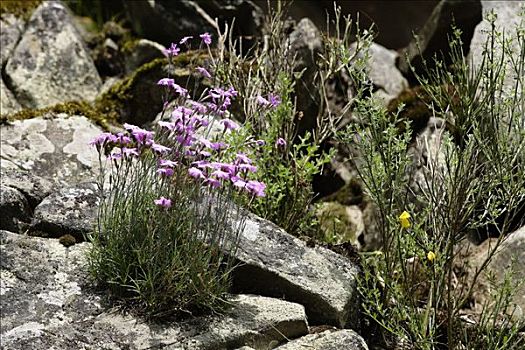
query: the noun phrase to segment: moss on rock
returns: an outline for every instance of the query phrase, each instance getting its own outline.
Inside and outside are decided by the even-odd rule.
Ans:
[[[21,19],[28,20],[31,16],[33,12],[44,0],[2,0],[0,3],[0,16],[7,14],[12,14],[16,17]]]
[[[412,88],[402,91],[399,96],[391,101],[387,107],[389,112],[393,114],[397,112],[402,103],[404,106],[399,115],[402,121],[407,120],[411,122],[411,127],[413,131],[413,135],[417,134],[420,131],[426,126],[432,114],[432,113],[428,106],[430,102],[430,97],[421,86],[419,86]],[[405,128],[404,123],[399,123],[398,127],[401,132],[403,132]]]

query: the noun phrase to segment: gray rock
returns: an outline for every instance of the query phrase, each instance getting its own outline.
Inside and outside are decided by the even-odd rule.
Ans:
[[[0,229],[18,232],[22,230],[24,226],[23,223],[28,223],[31,219],[31,211],[26,199],[22,193],[16,189],[11,187],[5,186],[2,184],[0,194]]]
[[[163,51],[165,48],[164,46],[156,42],[145,39],[139,39],[133,46],[130,53],[126,58],[125,66],[128,73],[132,72],[144,64],[151,61],[156,58],[164,57]]]
[[[2,166],[1,170],[2,184],[16,189],[24,195],[32,209],[33,209],[48,195],[53,191],[53,184],[47,180],[30,172],[12,168],[4,167],[4,162],[2,159]]]
[[[451,62],[448,54],[449,50],[449,38],[453,33],[452,24],[461,30],[461,37],[464,52],[468,52],[469,45],[474,33],[474,29],[482,19],[482,14],[481,5],[479,0],[460,1],[450,0],[442,0],[435,8],[430,17],[425,24],[406,48],[401,52],[400,56],[399,67],[402,72],[413,78],[410,66],[411,65],[415,68],[418,75],[424,73],[424,66],[423,62],[426,61],[429,67],[433,67],[433,59],[434,55],[443,53],[447,64]]]
[[[3,349],[100,349],[102,343],[105,349],[142,349],[163,348],[175,350],[204,349],[230,349],[246,345],[258,349],[267,349],[272,344],[278,344],[286,338],[291,339],[307,334],[307,325],[303,306],[276,299],[245,295],[229,297],[232,307],[222,315],[196,318],[180,322],[172,322],[161,324],[148,324],[141,320],[103,306],[101,296],[93,292],[85,267],[85,256],[89,248],[89,242],[66,248],[54,240],[19,235],[0,230],[1,255],[1,273],[0,303],[2,310],[2,321],[0,328]]]
[[[63,114],[49,114],[41,118],[37,118],[15,121],[7,125],[0,125],[0,132],[2,136],[0,142],[0,152],[2,163],[6,160],[12,162],[21,169],[35,174],[57,185],[65,185],[93,180],[98,173],[99,166],[98,155],[95,149],[88,145],[89,141],[102,132],[100,128],[96,126],[83,116],[70,116]]]
[[[399,55],[396,51],[387,49],[375,43],[372,43],[368,51],[369,51],[370,58],[368,62],[369,77],[374,86],[378,88],[378,90],[374,92],[374,95],[384,106],[388,106],[388,103],[398,96],[401,92],[409,87],[408,82],[397,68],[396,63]]]
[[[303,71],[300,81],[296,85],[295,89],[297,96],[297,101],[298,111],[302,112],[303,116],[298,125],[300,135],[301,134],[315,127],[320,102],[319,99],[319,94],[315,89],[314,85],[316,69],[316,62],[318,55],[322,53],[324,48],[321,33],[312,21],[308,18],[303,18],[297,24],[288,39],[290,48],[289,59],[295,57],[294,71],[299,72]]]
[[[100,199],[97,186],[94,182],[87,182],[69,187],[63,188],[47,197],[35,208],[34,217],[32,228],[38,235],[42,234],[46,236],[59,237],[65,234],[69,234],[75,237],[77,241],[83,241],[85,234],[92,232],[96,221],[97,210]]]
[[[341,327],[348,327],[357,326],[359,305],[356,279],[358,272],[358,267],[347,259],[323,247],[307,247],[306,243],[290,235],[272,223],[250,214],[246,221],[244,230],[240,236],[239,248],[236,253],[236,258],[242,263],[234,272],[233,280],[234,288],[239,291],[278,297],[304,305],[309,319],[312,323],[329,324]]]
[[[25,107],[40,108],[71,100],[93,100],[97,95],[102,83],[93,62],[72,22],[71,16],[65,6],[59,2],[51,1],[45,1],[36,9],[28,22],[25,31],[7,63],[5,71],[18,101]]]
[[[6,85],[3,80],[3,78],[0,78],[0,115],[5,116],[3,115],[8,115],[19,111],[23,108],[18,102],[13,94]]]
[[[474,67],[479,67],[483,59],[484,45],[491,31],[491,25],[486,19],[487,15],[493,10],[497,16],[495,23],[496,31],[505,31],[505,40],[512,39],[512,44],[507,45],[507,50],[511,51],[515,57],[515,59],[519,59],[519,45],[517,41],[517,31],[521,23],[521,28],[524,28],[525,24],[523,17],[520,18],[520,12],[525,11],[525,1],[481,1],[481,4],[484,20],[476,26],[470,45],[470,50],[469,55],[473,62]],[[508,60],[506,60],[501,68],[505,69],[504,77],[504,92],[508,93],[513,91],[519,73],[512,70]],[[502,52],[501,43],[496,43],[494,49],[494,53],[496,57],[500,56]]]
[[[384,47],[375,43],[372,43],[368,50],[369,59],[368,64],[369,77],[374,85],[383,90],[391,98],[397,97],[404,89],[408,88],[408,83],[396,66],[396,61],[399,55],[396,51],[387,49]],[[356,43],[350,44],[350,50],[355,51]]]
[[[361,336],[352,330],[348,329],[332,331],[326,331],[316,334],[310,334],[295,340],[289,342],[274,349],[277,350],[301,350],[305,349],[314,350],[369,350],[367,345]]]
[[[25,23],[22,19],[18,18],[12,14],[2,14],[2,16],[0,19],[0,57],[1,67],[4,67],[7,61],[11,55],[23,32]]]

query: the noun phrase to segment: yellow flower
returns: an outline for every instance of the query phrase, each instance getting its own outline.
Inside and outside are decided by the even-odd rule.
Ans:
[[[407,211],[405,211],[399,216],[399,220],[402,227],[406,229],[410,227],[411,225],[410,220],[409,220],[411,216],[410,215]]]
[[[433,261],[436,257],[435,253],[433,251],[429,251],[427,254],[427,258],[430,262],[434,262]]]

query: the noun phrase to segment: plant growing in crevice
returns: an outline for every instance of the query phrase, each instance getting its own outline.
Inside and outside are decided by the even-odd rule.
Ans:
[[[514,34],[519,52],[511,52],[508,39],[497,33],[493,17],[489,18],[492,27],[480,65],[473,67],[462,52],[458,33],[450,40],[452,67],[445,67],[439,59],[426,78],[419,77],[421,85],[430,98],[429,108],[436,118],[441,118],[454,129],[454,135],[442,129],[439,140],[423,168],[423,179],[414,182],[410,152],[411,126],[406,120],[402,129],[397,126],[402,122],[398,112],[393,118],[375,101],[366,85],[359,88],[354,110],[361,120],[347,129],[340,138],[358,149],[360,155],[353,159],[369,196],[378,208],[378,225],[382,238],[382,248],[379,254],[365,254],[364,275],[360,288],[363,298],[363,308],[374,334],[383,334],[383,346],[422,349],[460,348],[474,344],[487,349],[518,349],[525,344],[516,335],[522,325],[511,322],[508,316],[499,311],[510,309],[510,299],[503,296],[511,291],[507,282],[496,296],[496,303],[484,309],[479,324],[469,325],[459,317],[471,295],[475,284],[507,235],[519,220],[525,198],[525,168],[524,97],[525,40],[522,21]],[[459,244],[472,232],[488,226],[497,230],[498,238],[474,274],[466,279],[455,274]],[[505,89],[504,78],[509,72],[517,77],[513,89]],[[496,321],[507,324],[505,337]],[[363,75],[356,75],[354,81],[367,81]],[[501,51],[492,49],[500,44]]]

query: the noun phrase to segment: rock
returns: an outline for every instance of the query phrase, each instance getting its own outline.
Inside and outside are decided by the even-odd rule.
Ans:
[[[285,232],[274,224],[250,214],[246,220],[244,231],[240,235],[239,246],[235,256],[241,264],[233,272],[233,289],[239,291],[277,297],[304,305],[309,321],[315,324],[328,324],[340,327],[352,327],[358,325],[359,305],[356,277],[359,271],[357,266],[343,257],[323,247],[307,247],[306,243]]]
[[[156,58],[160,58],[164,57],[163,50],[165,50],[164,46],[158,43],[145,39],[138,39],[129,50],[129,54],[126,58],[125,64],[126,70],[129,74],[144,64],[149,62]]]
[[[430,17],[422,28],[406,48],[402,50],[398,66],[401,71],[413,80],[414,78],[409,65],[413,66],[418,74],[424,74],[425,72],[423,61],[426,61],[430,68],[434,65],[433,58],[436,54],[440,56],[443,53],[447,65],[451,63],[449,55],[449,37],[452,37],[453,33],[452,24],[461,30],[462,49],[467,53],[476,25],[482,21],[482,12],[481,5],[479,0],[460,1],[450,0],[442,0],[435,8]]]
[[[367,199],[366,205],[363,210],[364,233],[360,242],[362,246],[362,250],[369,251],[373,251],[382,249],[383,240],[381,232],[379,228],[379,220],[380,216],[379,211],[376,205],[371,201]]]
[[[408,83],[396,66],[396,61],[400,55],[396,51],[387,49],[384,47],[375,43],[372,43],[368,51],[369,59],[367,63],[367,67],[369,72],[369,77],[375,87],[384,93],[379,95],[385,102],[385,106],[392,99],[398,96],[404,89],[408,88]],[[357,43],[350,44],[350,51],[355,51]]]
[[[444,151],[442,148],[442,139],[446,130],[445,120],[441,118],[433,117],[429,119],[426,127],[416,138],[415,144],[409,150],[413,157],[413,161],[409,185],[411,189],[410,194],[414,203],[420,202],[421,198],[425,198],[423,191],[428,193],[431,189],[436,196],[438,188],[429,189],[429,186],[433,186],[431,182],[432,178],[439,179],[440,176],[445,176],[446,168]]]
[[[31,211],[26,199],[22,193],[16,189],[11,187],[5,186],[2,183],[1,187],[0,200],[0,230],[7,230],[17,232],[21,231],[24,227],[24,223],[28,223],[31,219]]]
[[[298,132],[301,134],[314,128],[317,122],[317,116],[319,108],[319,94],[315,89],[316,60],[323,51],[323,40],[320,32],[310,19],[302,18],[288,37],[290,52],[290,59],[295,57],[294,71],[299,72],[304,71],[300,79],[295,86],[295,90],[297,97],[297,102],[298,112],[302,112],[303,116],[298,123]]]
[[[16,189],[24,195],[30,207],[33,209],[48,195],[53,191],[53,184],[49,181],[30,172],[12,168],[4,167],[4,162],[2,159],[2,166],[1,170],[2,184]]]
[[[39,176],[57,185],[64,185],[93,180],[98,173],[99,169],[98,154],[95,149],[88,145],[89,141],[102,132],[100,128],[96,126],[83,116],[69,116],[65,114],[51,114],[46,115],[42,118],[37,118],[15,121],[6,125],[0,125],[0,131],[2,135],[0,142],[0,151],[2,162],[9,161],[15,164],[21,169]]]
[[[336,244],[347,242],[360,246],[358,239],[364,232],[364,225],[361,211],[358,206],[354,205],[346,206],[337,202],[324,202],[319,204],[316,213],[319,223],[324,234],[324,241]]]
[[[520,59],[520,45],[517,40],[517,33],[521,21],[521,28],[525,27],[525,19],[520,15],[525,9],[525,3],[522,1],[486,1],[482,0],[481,5],[484,20],[476,26],[474,32],[470,45],[469,57],[472,59],[474,67],[479,67],[483,59],[484,45],[491,31],[491,26],[488,20],[486,19],[490,12],[494,11],[497,16],[495,23],[496,31],[504,31],[506,40],[512,39],[512,43],[505,48],[514,54],[515,59]],[[503,87],[505,96],[514,90],[518,73],[511,68],[509,61],[507,56],[503,69],[505,69]],[[493,51],[497,61],[502,52],[501,43],[496,42]]]
[[[57,238],[65,234],[69,234],[75,237],[76,241],[84,241],[84,235],[92,231],[96,222],[97,210],[100,200],[97,184],[91,182],[87,182],[69,187],[63,188],[45,198],[35,209],[32,230],[37,232],[37,235],[51,236]]]
[[[125,3],[128,16],[134,29],[141,37],[158,42],[169,47],[171,42],[176,42],[185,36],[194,36],[200,41],[198,35],[205,32],[216,33],[215,25],[209,22],[217,18],[222,29],[225,22],[230,24],[235,17],[234,36],[253,36],[258,34],[262,23],[263,14],[261,10],[252,0],[234,0],[188,1],[174,2],[166,0],[149,1],[145,0],[137,0]]]
[[[0,115],[3,116],[18,112],[23,108],[18,102],[13,94],[6,85],[3,80],[3,78],[0,78]]]
[[[5,70],[6,75],[17,99],[26,108],[42,108],[70,100],[94,100],[102,84],[93,62],[73,24],[71,17],[66,7],[59,2],[53,1],[45,1],[34,11],[20,40],[7,63]]]
[[[3,68],[10,57],[23,32],[25,23],[22,19],[18,18],[12,14],[3,14],[0,18],[0,57],[1,67]]]
[[[316,350],[369,350],[367,345],[361,336],[352,330],[348,329],[343,330],[331,331],[326,331],[316,334],[310,334],[294,340],[293,340],[274,349],[279,350],[301,350],[305,349]]]
[[[269,349],[271,344],[278,344],[287,338],[292,339],[306,334],[308,329],[304,309],[301,305],[259,296],[243,295],[228,297],[232,307],[222,315],[193,318],[184,321],[152,324],[106,307],[100,295],[95,293],[88,277],[84,259],[90,247],[89,243],[82,243],[66,248],[56,240],[18,235],[0,230],[1,253],[0,270],[2,278],[0,304],[2,308],[2,321],[0,328],[3,348],[16,350],[29,349],[99,349],[102,343],[106,349],[138,349],[167,348],[176,350],[219,349],[231,349],[247,345],[256,349]]]

